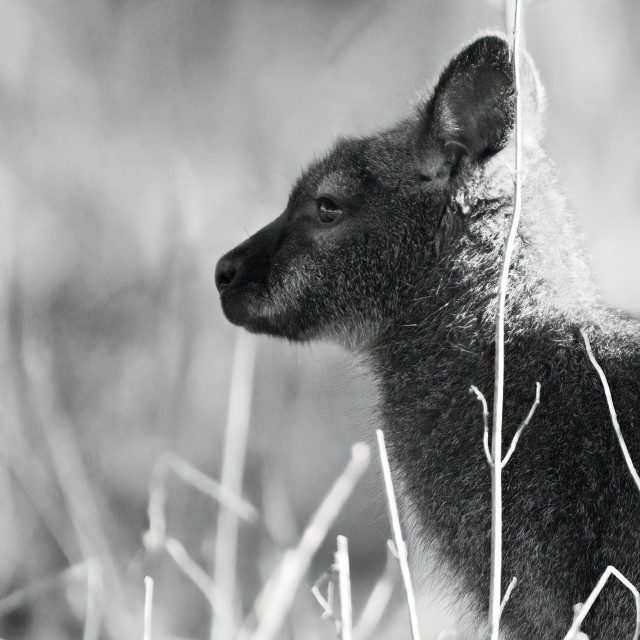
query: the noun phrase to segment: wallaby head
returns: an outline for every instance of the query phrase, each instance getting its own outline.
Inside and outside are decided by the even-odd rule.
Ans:
[[[340,140],[326,157],[312,164],[295,185],[284,213],[220,260],[215,275],[227,319],[252,331],[301,340],[326,337],[352,347],[364,346],[400,314],[406,319],[409,299],[443,252],[450,251],[459,212],[469,213],[476,202],[510,198],[512,190],[512,153],[506,158],[515,118],[512,67],[508,43],[500,36],[490,35],[477,39],[454,58],[442,74],[432,95],[420,103],[414,113],[395,127],[370,137]],[[542,93],[532,66],[525,62],[523,87],[528,132],[538,135]]]

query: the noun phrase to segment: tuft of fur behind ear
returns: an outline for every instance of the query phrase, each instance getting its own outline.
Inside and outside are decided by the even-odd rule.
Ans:
[[[509,42],[501,35],[485,35],[475,40],[461,51],[449,64],[442,73],[431,98],[421,106],[416,148],[420,172],[425,180],[446,179],[455,173],[463,157],[474,163],[496,153],[507,145],[514,125],[515,113],[513,70]],[[524,106],[523,115],[526,137],[538,139],[542,133],[542,114],[544,110],[544,91],[532,62],[527,55],[522,57],[521,82],[521,94]]]

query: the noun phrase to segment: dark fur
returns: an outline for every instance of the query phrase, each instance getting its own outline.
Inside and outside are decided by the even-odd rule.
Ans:
[[[490,547],[490,473],[483,454],[481,406],[467,391],[472,383],[485,392],[490,405],[493,384],[495,299],[506,225],[512,210],[513,96],[508,44],[499,36],[485,36],[464,49],[445,70],[432,96],[410,117],[392,129],[367,138],[344,140],[299,179],[284,214],[219,261],[217,277],[228,319],[251,330],[297,340],[334,339],[363,355],[379,382],[381,417],[408,503],[418,523],[418,537],[435,550],[482,620],[487,616]],[[579,331],[586,329],[609,382],[631,456],[640,462],[639,412],[640,382],[640,323],[604,306],[595,294],[577,235],[558,188],[552,166],[539,147],[542,92],[530,61],[523,63],[524,89],[525,164],[522,219],[510,277],[506,330],[505,443],[509,441],[534,400],[536,380],[542,383],[542,402],[504,474],[504,579],[517,575],[519,583],[502,617],[505,638],[560,639],[571,624],[573,604],[584,600],[607,565],[612,563],[631,580],[640,585],[640,498],[626,468],[612,426],[601,384],[586,354]],[[596,640],[630,639],[634,623],[632,595],[612,582],[583,627]],[[331,225],[319,222],[316,199],[324,194],[339,202],[344,213]]]

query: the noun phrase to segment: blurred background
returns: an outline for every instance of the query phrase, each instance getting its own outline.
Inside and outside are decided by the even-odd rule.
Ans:
[[[209,638],[209,607],[201,593],[165,553],[147,553],[143,548],[149,480],[154,460],[171,450],[211,477],[219,479],[236,330],[223,319],[212,278],[217,258],[283,210],[291,183],[308,161],[328,147],[337,134],[361,134],[390,124],[403,115],[460,45],[485,28],[504,29],[504,3],[499,0],[65,0],[0,0],[0,467],[0,637],[8,640],[85,638],[86,573],[103,610],[100,638],[141,638],[144,574],[155,577],[154,638]],[[524,16],[526,39],[549,95],[547,148],[557,163],[594,258],[594,268],[606,299],[615,306],[640,312],[640,203],[640,6],[636,0],[548,0],[528,4]],[[352,442],[372,439],[373,388],[340,349],[317,345],[299,346],[258,339],[243,495],[271,518],[271,524],[240,525],[237,609],[245,615],[282,551],[296,542],[307,520],[347,462]],[[356,619],[384,564],[389,531],[378,466],[374,461],[319,552],[279,638],[335,638],[308,587],[332,563],[336,533],[349,536]],[[167,480],[167,529],[207,572],[212,572],[218,506],[173,476]],[[376,637],[409,637],[400,595]],[[450,622],[440,600],[423,617],[425,638],[435,638]]]

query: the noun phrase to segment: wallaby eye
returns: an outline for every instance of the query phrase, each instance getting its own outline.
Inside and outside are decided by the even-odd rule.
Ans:
[[[330,198],[322,196],[318,198],[316,202],[318,210],[318,216],[320,221],[326,224],[335,221],[342,213],[342,208],[334,201]]]

